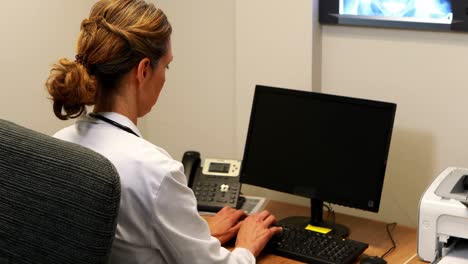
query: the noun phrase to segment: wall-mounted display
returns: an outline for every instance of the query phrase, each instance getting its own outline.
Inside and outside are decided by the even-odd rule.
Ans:
[[[319,21],[323,24],[332,24],[381,27],[419,29],[449,31],[468,31],[468,1],[462,0],[320,0],[319,5]]]

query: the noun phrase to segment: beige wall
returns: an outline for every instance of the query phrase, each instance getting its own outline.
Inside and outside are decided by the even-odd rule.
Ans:
[[[49,66],[62,56],[74,58],[75,43],[81,21],[88,13],[93,1],[89,0],[49,0],[45,1],[37,0],[29,0],[27,1],[4,1],[0,10],[0,33],[2,41],[0,43],[0,72],[2,81],[0,103],[0,118],[10,120],[23,125],[45,133],[50,134],[66,124],[55,118],[43,84],[48,75]]]

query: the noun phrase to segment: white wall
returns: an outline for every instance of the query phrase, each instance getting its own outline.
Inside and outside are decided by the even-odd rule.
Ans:
[[[167,15],[173,27],[172,43],[174,59],[167,74],[167,82],[161,94],[157,104],[141,124],[145,129],[145,136],[153,143],[166,149],[176,159],[181,160],[184,150],[199,150],[204,157],[232,158],[235,154],[234,127],[234,103],[233,99],[235,95],[234,64],[234,2],[217,0],[181,1],[162,0],[157,2]]]
[[[88,13],[91,6],[95,1],[89,0],[49,0],[45,2],[40,0],[29,0],[27,1],[4,1],[0,10],[0,33],[2,40],[0,44],[0,72],[2,81],[0,103],[0,118],[12,121],[44,133],[50,134],[67,124],[55,118],[50,101],[44,85],[51,65],[60,57],[74,58],[75,44],[79,30],[81,21]]]
[[[367,216],[414,226],[417,224],[417,207],[421,196],[425,189],[442,170],[449,166],[468,167],[468,108],[466,104],[468,97],[468,85],[465,78],[468,64],[468,34],[388,29],[332,26],[323,26],[323,61],[322,92],[389,101],[397,103],[397,110],[383,194],[380,214],[363,214]]]
[[[174,29],[172,38],[174,60],[168,73],[168,79],[157,105],[141,124],[145,129],[149,140],[165,148],[177,159],[181,159],[183,152],[189,149],[199,150],[203,157],[242,158],[245,138],[255,84],[290,85],[298,89],[310,90],[312,83],[312,31],[303,24],[312,25],[312,2],[308,0],[300,0],[294,5],[285,5],[285,0],[229,1],[210,0],[192,1],[178,1],[162,0],[157,2],[167,15]],[[320,60],[314,60],[315,74],[320,72]],[[316,79],[320,80],[321,76],[316,74]]]

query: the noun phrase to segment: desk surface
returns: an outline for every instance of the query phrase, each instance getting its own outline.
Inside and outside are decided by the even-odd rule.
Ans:
[[[336,213],[336,223],[344,223],[350,228],[350,239],[352,239],[368,243],[370,247],[363,253],[369,255],[375,255],[380,256],[386,252],[392,245],[386,230],[386,223],[348,215]],[[419,263],[427,263],[419,260],[418,256],[415,256],[417,248],[416,243],[417,238],[416,229],[403,226],[397,225],[393,231],[393,238],[397,245],[396,249],[384,259],[389,263],[396,263],[401,264],[406,263],[410,264]],[[309,208],[302,206],[298,206],[276,201],[269,201],[265,209],[272,212],[279,220],[288,216],[307,216],[311,214]],[[278,256],[269,254],[262,254],[257,259],[259,263],[301,263],[296,261]]]

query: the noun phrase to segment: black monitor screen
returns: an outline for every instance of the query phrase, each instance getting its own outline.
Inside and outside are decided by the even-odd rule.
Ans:
[[[319,93],[261,86],[256,86],[242,165],[241,182],[270,189],[370,211],[377,212],[379,208],[393,124],[396,108],[396,104]]]

